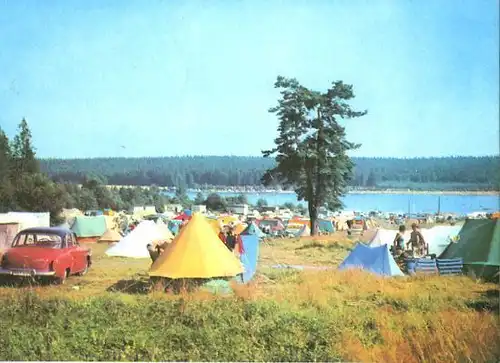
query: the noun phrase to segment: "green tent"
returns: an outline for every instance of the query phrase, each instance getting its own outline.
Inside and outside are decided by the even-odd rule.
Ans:
[[[456,258],[463,258],[464,268],[467,272],[472,272],[478,277],[490,278],[495,277],[500,268],[500,220],[482,219],[476,220],[467,220],[459,233],[457,242],[451,242],[440,256],[439,258],[445,259]]]
[[[105,233],[107,229],[106,220],[104,216],[95,216],[91,217],[83,216],[77,216],[71,228],[77,237],[83,238],[88,237],[100,237]]]

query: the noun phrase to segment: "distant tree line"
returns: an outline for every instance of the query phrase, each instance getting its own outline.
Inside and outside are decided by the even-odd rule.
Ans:
[[[84,211],[89,210],[100,210],[109,208],[115,210],[130,210],[135,206],[155,205],[157,212],[163,212],[165,204],[180,204],[184,207],[188,208],[195,204],[201,204],[206,205],[208,209],[215,211],[229,211],[231,204],[249,204],[246,196],[242,194],[235,197],[223,197],[216,193],[209,194],[206,198],[200,192],[193,201],[189,199],[184,187],[178,187],[171,198],[156,186],[145,188],[139,186],[131,187],[110,187],[109,182],[106,178],[90,172],[79,180],[80,184],[52,180],[40,170],[40,164],[36,157],[31,134],[27,122],[23,119],[19,125],[18,134],[11,141],[0,127],[0,213],[12,211],[43,212],[50,212],[52,224],[62,223],[59,216],[63,208],[77,208]],[[257,206],[261,207],[267,205],[266,200],[259,200]],[[293,209],[294,205],[289,203],[284,206]]]
[[[125,158],[61,159],[40,159],[41,170],[56,182],[81,184],[90,176],[104,178],[109,185],[134,185],[145,186],[154,185],[171,187],[200,188],[207,186],[261,186],[261,179],[266,170],[275,166],[275,160],[259,157],[213,156],[187,156],[183,157]],[[403,159],[391,158],[353,158],[355,166],[352,179],[349,186],[356,188],[389,188],[460,189],[499,190],[500,180],[500,156],[488,157],[459,157]]]
[[[50,212],[52,224],[60,223],[59,215],[63,208],[78,208],[84,210],[111,208],[115,210],[129,210],[132,206],[155,205],[159,211],[163,209],[164,204],[174,202],[187,203],[187,198],[181,188],[173,198],[168,198],[156,187],[146,188],[110,188],[106,186],[106,180],[94,175],[90,174],[83,179],[81,186],[71,183],[61,183],[51,180],[46,174],[42,172],[33,147],[32,138],[27,122],[23,119],[19,125],[18,133],[11,141],[0,127],[0,212],[17,211],[40,212]]]

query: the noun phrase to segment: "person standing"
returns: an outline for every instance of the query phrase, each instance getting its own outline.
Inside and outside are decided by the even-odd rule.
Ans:
[[[229,227],[226,237],[226,245],[231,252],[233,252],[236,244],[236,236],[234,235],[234,231],[230,228]]]
[[[156,261],[160,254],[158,250],[150,243],[147,245],[147,249],[148,251],[153,264],[154,264],[155,260]]]
[[[396,253],[398,255],[404,251],[405,247],[404,234],[406,230],[406,228],[403,224],[399,226],[399,230],[397,233],[393,242],[393,246],[394,250]]]
[[[222,227],[220,230],[219,234],[218,235],[219,239],[225,244],[226,244],[226,232],[225,227]]]
[[[424,256],[426,254],[426,250],[427,248],[425,240],[416,223],[413,223],[411,227],[412,231],[410,237],[409,244],[411,244],[412,248],[412,249],[416,255],[420,256]]]

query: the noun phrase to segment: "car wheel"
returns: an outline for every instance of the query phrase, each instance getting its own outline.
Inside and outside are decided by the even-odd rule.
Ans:
[[[83,275],[87,274],[89,267],[89,261],[87,260],[86,262],[85,269],[77,274],[79,276],[85,276]]]
[[[56,277],[55,282],[57,283],[55,284],[61,285],[65,284],[66,280],[69,275],[69,269],[66,269],[64,273],[63,277]]]

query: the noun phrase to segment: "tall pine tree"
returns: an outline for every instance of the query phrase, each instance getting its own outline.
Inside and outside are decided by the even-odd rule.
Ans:
[[[278,106],[268,110],[277,115],[280,120],[278,130],[279,135],[275,140],[276,148],[262,152],[265,157],[275,156],[277,166],[267,171],[261,180],[266,186],[278,182],[295,189],[299,200],[307,200],[311,226],[311,235],[316,234],[319,209],[324,206],[336,211],[343,205],[340,199],[352,177],[353,163],[346,153],[360,146],[346,140],[345,128],[339,124],[338,120],[359,117],[365,115],[366,111],[354,111],[347,102],[354,98],[353,87],[337,80],[325,93],[310,90],[303,86],[295,79],[289,79],[279,76],[274,87],[282,89]]]
[[[0,127],[0,180],[2,180],[8,175],[10,168],[11,154],[9,142],[8,138],[3,130]]]
[[[31,132],[24,117],[18,127],[18,133],[15,137],[12,144],[13,171],[15,176],[24,173],[36,173],[40,171],[38,160],[36,158],[34,148],[32,144],[32,137]]]

